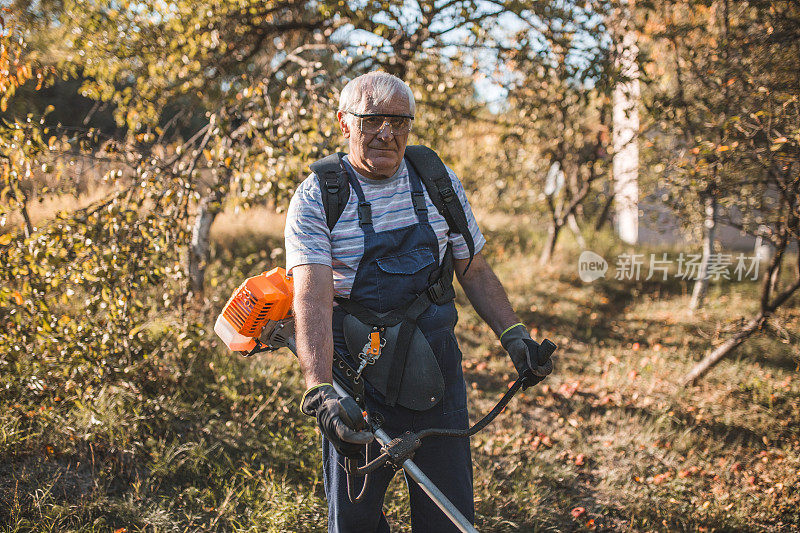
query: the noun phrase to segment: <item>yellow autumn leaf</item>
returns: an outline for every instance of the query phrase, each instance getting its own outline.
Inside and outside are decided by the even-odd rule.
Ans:
[[[0,235],[0,245],[7,246],[12,240],[12,235],[9,233],[5,233],[7,234]]]

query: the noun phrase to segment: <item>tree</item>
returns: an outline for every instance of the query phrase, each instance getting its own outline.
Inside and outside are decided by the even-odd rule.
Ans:
[[[639,75],[637,60],[638,49],[636,44],[637,36],[632,12],[633,0],[622,0],[612,11],[609,22],[613,43],[613,52],[615,65],[619,77],[613,89],[613,134],[614,154],[613,158],[614,200],[617,205],[617,230],[620,237],[625,243],[634,244],[638,241],[638,228],[639,208],[638,204],[639,130],[639,102],[640,98]]]
[[[711,351],[684,379],[684,383],[693,383],[713,366],[766,324],[780,306],[786,304],[800,285],[800,263],[795,281],[784,287],[779,284],[779,273],[787,260],[790,245],[797,242],[800,193],[798,134],[800,130],[798,40],[800,33],[800,11],[795,3],[780,1],[742,3],[722,0],[709,4],[698,2],[688,11],[683,4],[666,4],[660,19],[663,23],[661,36],[671,43],[674,60],[674,84],[662,88],[652,108],[664,132],[672,132],[676,144],[666,143],[669,150],[678,150],[682,158],[667,158],[672,204],[686,220],[706,220],[705,251],[711,257],[714,225],[721,221],[751,235],[758,235],[772,243],[776,251],[768,264],[761,288],[761,308],[733,336]],[[695,213],[697,204],[704,205],[699,218]],[[686,204],[686,197],[696,197],[699,202]]]
[[[602,27],[588,27],[585,22],[565,24],[560,32],[550,34],[546,45],[527,28],[519,32],[514,41],[518,44],[500,53],[508,80],[505,86],[508,93],[506,115],[514,139],[518,139],[518,150],[527,161],[519,166],[520,177],[515,189],[536,186],[543,190],[548,214],[548,238],[540,257],[541,264],[549,262],[562,229],[569,223],[581,240],[576,218],[596,184],[609,176],[608,160],[611,101],[609,91],[613,84],[607,48],[599,41],[594,41],[587,47],[585,33],[603,31]],[[580,10],[570,13],[570,19],[582,20]],[[556,180],[550,186],[546,183],[548,174]],[[557,177],[563,171],[563,180]]]

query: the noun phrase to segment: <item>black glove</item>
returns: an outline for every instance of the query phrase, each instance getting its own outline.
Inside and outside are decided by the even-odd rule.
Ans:
[[[551,341],[545,340],[550,349],[545,348],[531,338],[525,326],[520,323],[502,333],[500,339],[503,347],[509,354],[520,377],[524,378],[523,389],[541,382],[553,369],[553,364],[550,355],[555,348]]]
[[[306,391],[302,400],[301,409],[304,414],[316,417],[319,427],[323,434],[340,454],[346,457],[357,457],[365,445],[373,440],[373,434],[367,431],[363,431],[367,425],[356,402],[350,396],[340,397],[331,384],[321,384]]]

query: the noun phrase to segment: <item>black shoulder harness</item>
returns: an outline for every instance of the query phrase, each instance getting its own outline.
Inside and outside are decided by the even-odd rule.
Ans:
[[[468,226],[466,215],[454,189],[445,165],[434,151],[422,145],[406,146],[405,157],[420,177],[432,202],[448,224],[449,232],[463,235],[470,255],[467,269],[470,265],[475,252],[474,240]],[[345,154],[341,152],[327,156],[309,166],[316,176],[322,193],[322,198],[328,228],[332,230],[339,219],[349,199],[350,187],[347,172],[342,159]]]

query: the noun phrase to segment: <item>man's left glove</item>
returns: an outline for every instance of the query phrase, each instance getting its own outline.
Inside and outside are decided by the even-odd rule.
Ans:
[[[523,389],[541,382],[553,369],[553,364],[550,355],[553,351],[544,349],[540,344],[533,340],[523,324],[517,324],[501,333],[500,339],[502,346],[509,354],[520,377],[524,378],[523,383]]]
[[[373,434],[364,430],[367,426],[358,406],[353,398],[339,396],[331,384],[324,383],[311,388],[305,392],[301,405],[302,412],[307,415],[316,417],[319,427],[323,434],[340,454],[346,457],[357,457],[365,445],[373,440]]]

